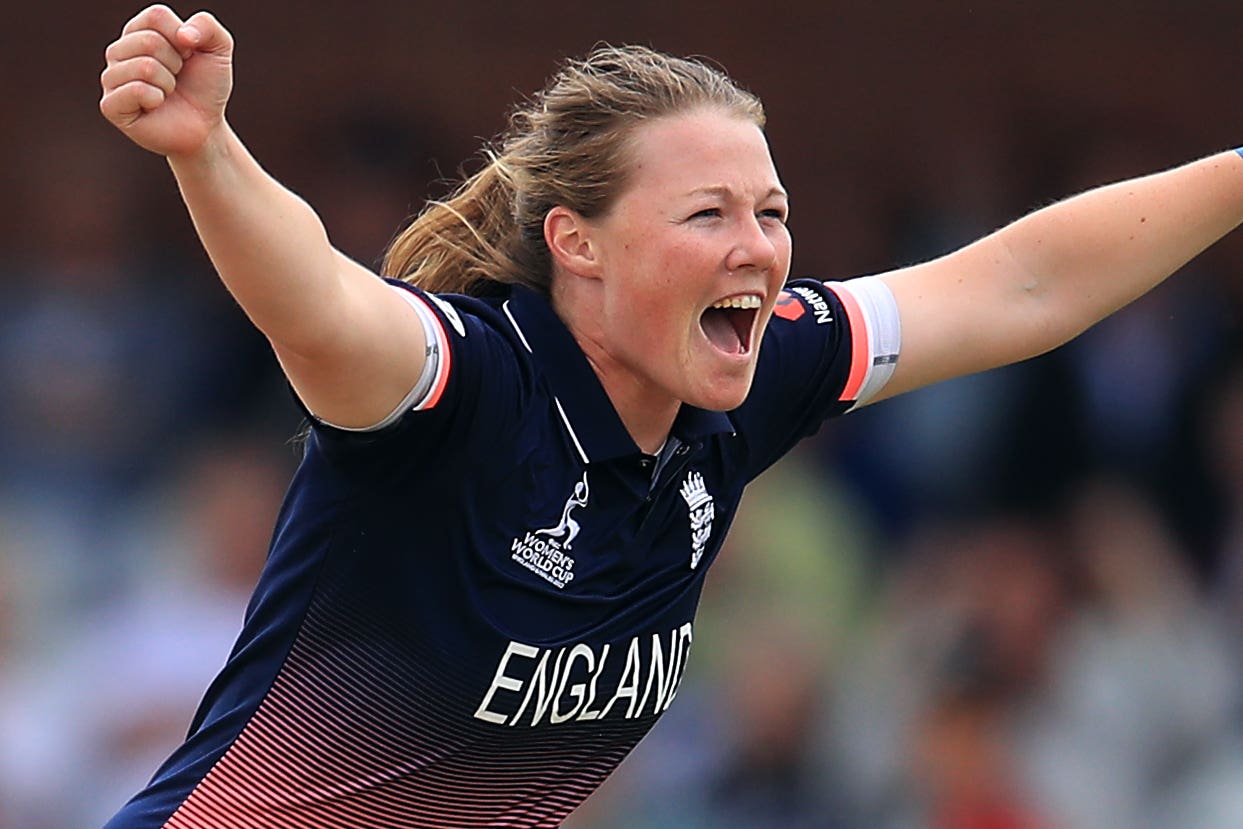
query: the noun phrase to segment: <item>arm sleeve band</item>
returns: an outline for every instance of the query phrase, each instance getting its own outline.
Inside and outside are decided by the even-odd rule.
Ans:
[[[410,305],[417,315],[423,327],[426,345],[423,369],[411,390],[390,414],[375,424],[365,427],[341,427],[317,417],[321,423],[343,431],[354,432],[368,432],[381,430],[395,422],[406,412],[413,409],[430,408],[436,401],[444,385],[444,370],[447,366],[446,361],[442,361],[442,350],[448,343],[440,324],[433,313],[418,296],[400,287],[390,286]]]
[[[889,288],[878,276],[868,276],[844,282],[825,283],[840,299],[847,312],[853,345],[852,369],[841,399],[855,401],[847,412],[867,404],[885,385],[893,374],[900,353],[901,329],[897,304]]]

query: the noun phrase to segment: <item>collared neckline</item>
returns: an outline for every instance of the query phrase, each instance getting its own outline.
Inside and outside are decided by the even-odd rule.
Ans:
[[[545,297],[523,286],[513,286],[509,298],[502,305],[504,313],[549,383],[563,421],[571,438],[584,462],[605,461],[641,452],[625,427],[578,343]],[[671,432],[685,443],[713,434],[735,431],[728,414],[701,409],[682,403]]]

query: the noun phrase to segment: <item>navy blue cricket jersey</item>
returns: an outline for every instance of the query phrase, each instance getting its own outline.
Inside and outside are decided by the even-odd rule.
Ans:
[[[891,297],[878,279],[840,285],[800,279],[787,285],[760,349],[754,384],[746,403],[726,415],[683,406],[660,457],[644,456],[628,434],[579,347],[543,297],[519,287],[497,300],[409,293],[435,340],[436,374],[416,405],[377,431],[353,432],[316,424],[278,518],[274,538],[239,640],[194,717],[188,739],[106,829],[222,829],[236,827],[556,827],[624,758],[676,698],[693,640],[692,624],[703,581],[735,514],[745,485],[824,421],[877,390],[892,368],[897,349]]]

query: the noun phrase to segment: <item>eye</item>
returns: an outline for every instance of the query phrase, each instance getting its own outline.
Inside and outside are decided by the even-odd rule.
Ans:
[[[707,208],[697,211],[690,216],[689,219],[712,218],[718,218],[723,214],[720,208],[712,207],[714,208]]]
[[[786,220],[786,211],[781,208],[771,208],[760,211],[759,215],[762,218],[775,220],[784,223]]]

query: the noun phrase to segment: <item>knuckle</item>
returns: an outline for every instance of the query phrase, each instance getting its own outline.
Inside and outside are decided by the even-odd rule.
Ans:
[[[168,6],[164,4],[155,4],[147,7],[131,18],[123,29],[124,33],[130,33],[149,26],[156,26],[178,20],[175,12]]]
[[[134,58],[133,68],[135,76],[139,79],[146,81],[152,80],[157,75],[157,64],[154,58],[147,57]]]
[[[141,29],[126,34],[110,44],[105,51],[105,57],[113,61],[119,61],[131,57],[147,54],[155,54],[160,50],[163,36],[151,29]]]
[[[139,60],[138,69],[140,78],[145,81],[153,83],[160,81],[165,75],[167,71],[164,65],[157,59],[153,57],[144,57]]]
[[[165,38],[159,32],[149,29],[134,33],[135,44],[141,52],[152,53],[159,49]]]

